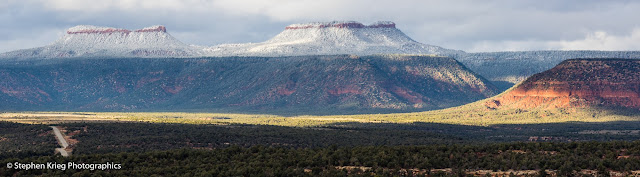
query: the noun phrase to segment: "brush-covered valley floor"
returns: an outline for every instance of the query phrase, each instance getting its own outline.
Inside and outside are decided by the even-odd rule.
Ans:
[[[0,114],[0,163],[45,163],[49,162],[68,163],[104,163],[109,162],[123,164],[119,170],[21,170],[0,167],[0,175],[85,176],[145,176],[152,174],[167,176],[342,176],[461,176],[507,175],[531,176],[543,173],[560,176],[591,175],[636,175],[640,169],[640,127],[640,120],[634,111],[605,109],[561,109],[536,111],[512,110],[495,110],[473,111],[486,108],[478,106],[463,106],[443,110],[413,113],[313,116],[285,116],[257,114],[162,112],[8,112]],[[69,139],[72,156],[64,157],[53,154],[58,145],[49,125],[57,126]]]

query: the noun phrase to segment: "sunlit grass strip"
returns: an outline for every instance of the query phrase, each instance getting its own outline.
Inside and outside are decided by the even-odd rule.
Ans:
[[[493,110],[477,107],[462,107],[434,111],[410,113],[376,114],[315,116],[309,115],[287,117],[283,116],[263,114],[244,114],[210,113],[166,112],[28,112],[6,113],[0,114],[0,120],[22,123],[41,124],[52,124],[68,122],[139,122],[162,123],[203,124],[249,124],[306,127],[311,126],[324,126],[339,123],[355,122],[360,123],[413,123],[417,122],[483,126],[487,126],[499,124],[529,124],[575,122],[640,121],[640,114],[617,115],[608,111],[580,109],[562,109],[527,111],[516,109]]]

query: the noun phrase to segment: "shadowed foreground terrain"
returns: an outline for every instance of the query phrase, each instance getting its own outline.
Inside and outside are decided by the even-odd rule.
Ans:
[[[25,152],[26,156],[0,152],[3,157],[0,163],[45,163],[49,162],[68,163],[117,163],[123,165],[121,170],[19,170],[0,168],[0,175],[6,176],[17,175],[87,175],[144,176],[152,174],[167,176],[232,176],[258,174],[269,176],[343,176],[347,174],[362,176],[383,176],[442,175],[447,176],[497,174],[508,175],[512,173],[521,176],[543,173],[570,176],[581,174],[601,174],[628,175],[637,174],[640,167],[640,145],[636,142],[610,140],[637,140],[640,136],[636,128],[640,122],[576,123],[515,125],[473,126],[416,123],[412,124],[374,124],[348,123],[319,127],[292,127],[245,125],[209,125],[130,123],[82,123],[60,124],[67,134],[76,139],[74,155],[68,158]],[[31,144],[39,140],[24,136],[23,143],[13,143],[14,139],[0,142],[0,146],[14,145],[19,147],[48,148],[53,153],[53,146]],[[42,128],[41,124],[35,125],[0,122],[0,127]],[[50,143],[56,145],[53,135],[48,135]],[[6,138],[9,133],[5,132],[1,136]],[[603,140],[608,142],[588,141]]]

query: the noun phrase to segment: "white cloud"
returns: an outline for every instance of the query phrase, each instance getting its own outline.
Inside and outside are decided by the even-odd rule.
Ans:
[[[36,33],[32,33],[31,35],[13,38],[0,41],[0,51],[11,51],[15,50],[31,48],[47,45],[53,42],[60,37],[64,35],[65,29],[53,28],[55,29],[46,29],[36,30]]]
[[[546,41],[538,40],[504,41],[483,41],[474,43],[472,47],[467,51],[472,52],[506,51],[540,50],[617,50],[640,50],[640,28],[636,28],[628,34],[620,35],[612,35],[604,31],[596,31],[586,34],[582,39],[568,40],[550,40]]]
[[[548,45],[548,42],[542,41],[481,41],[473,43],[471,48],[466,49],[465,51],[470,52],[484,52],[505,51],[515,51],[538,50],[551,50]]]
[[[637,30],[631,30],[640,27],[639,15],[640,1],[595,1],[573,0],[539,2],[534,0],[513,1],[503,0],[474,1],[470,0],[435,0],[431,1],[415,0],[355,0],[102,0],[98,1],[76,0],[6,0],[0,5],[0,52],[6,51],[10,46],[22,41],[32,44],[19,45],[33,47],[42,44],[29,34],[34,31],[24,29],[61,29],[84,24],[134,29],[157,24],[166,25],[169,31],[185,43],[191,44],[208,45],[231,42],[260,42],[274,36],[288,24],[315,21],[352,20],[369,23],[381,20],[388,20],[396,22],[398,28],[417,41],[447,48],[476,51],[571,49],[624,50],[640,50],[640,46],[630,41],[637,40]]]
[[[203,3],[207,1],[189,0],[116,0],[103,0],[97,1],[75,0],[38,0],[43,4],[45,8],[58,11],[70,11],[93,12],[101,12],[111,10],[117,10],[134,11],[142,9],[171,10],[186,10],[190,7],[203,7],[198,5],[199,3]]]
[[[630,34],[626,35],[618,36],[609,34],[603,31],[598,31],[588,34],[585,38],[580,40],[551,42],[550,45],[554,46],[558,45],[560,49],[565,50],[640,50],[640,28],[635,28]]]

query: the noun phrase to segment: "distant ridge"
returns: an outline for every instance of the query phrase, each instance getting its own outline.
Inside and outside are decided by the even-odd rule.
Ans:
[[[455,58],[474,71],[486,78],[495,82],[502,83],[510,83],[507,88],[524,80],[532,75],[552,68],[566,59],[575,58],[627,58],[640,59],[640,51],[606,51],[584,50],[563,51],[557,50],[548,50],[544,51],[520,51],[498,52],[468,53],[461,55]]]
[[[366,56],[344,55],[265,57],[160,58],[128,58],[88,59],[80,58],[48,61],[34,60],[19,62],[0,62],[0,106],[1,110],[100,111],[176,111],[180,110],[258,112],[267,113],[284,112],[316,114],[403,112],[445,108],[460,105],[492,96],[498,93],[493,85],[452,58],[423,55],[374,55]]]
[[[454,58],[470,69],[491,81],[501,89],[505,90],[534,74],[544,71],[569,58],[640,58],[640,51],[528,51],[467,53],[460,50],[454,50],[418,42],[410,38],[397,28],[395,23],[387,21],[381,21],[367,25],[353,21],[333,21],[292,24],[284,27],[282,32],[267,41],[255,43],[223,44],[212,46],[203,46],[187,45],[172,37],[164,26],[158,25],[135,30],[107,27],[84,25],[69,28],[66,35],[46,46],[0,53],[0,59],[9,60],[73,58],[182,58],[243,56],[268,57],[323,55],[340,55],[345,54],[352,55],[401,54],[446,56]]]

